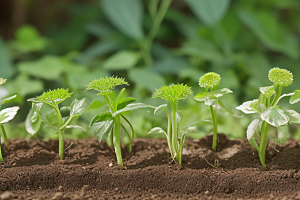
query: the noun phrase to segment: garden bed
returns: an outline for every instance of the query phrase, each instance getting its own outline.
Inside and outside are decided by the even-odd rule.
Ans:
[[[28,141],[21,139],[11,140],[7,148],[3,148],[4,161],[0,167],[0,198],[5,199],[103,199],[231,199],[246,199],[300,199],[300,171],[300,150],[299,141],[291,140],[283,147],[268,146],[266,168],[261,166],[256,150],[251,146],[246,139],[238,140],[228,140],[225,135],[219,135],[220,144],[216,153],[211,150],[211,136],[206,137],[199,140],[187,140],[183,153],[182,165],[171,163],[166,140],[161,139],[134,139],[131,154],[123,147],[124,168],[120,169],[116,164],[115,154],[104,141],[99,144],[96,139],[85,139],[74,141],[66,141],[65,160],[58,160],[58,141],[48,141],[34,140]],[[210,166],[207,162],[213,164],[216,168]]]

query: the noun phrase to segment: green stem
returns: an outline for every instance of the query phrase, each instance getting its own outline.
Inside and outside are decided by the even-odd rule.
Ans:
[[[271,106],[275,106],[276,103],[280,96],[282,92],[283,86],[280,85],[275,97],[274,98],[271,104]]]
[[[214,110],[212,105],[211,104],[210,109],[212,117],[213,129],[213,137],[212,148],[215,152],[216,151],[217,141],[217,131],[218,133],[217,126],[217,116],[215,110]]]
[[[145,39],[140,45],[142,54],[143,55],[146,66],[151,66],[153,62],[153,61],[151,53],[152,44],[154,39],[157,34],[165,15],[169,8],[172,1],[173,0],[163,0],[161,3],[159,10],[156,13],[155,11],[156,14],[154,18],[153,25],[150,31],[148,36]]]
[[[167,108],[164,108],[164,110],[167,116],[168,121],[167,136],[167,140],[171,155],[172,158],[174,158],[174,155],[172,141],[172,122]]]
[[[6,132],[3,124],[0,124],[3,135],[5,145],[7,146],[8,144],[8,140]]]
[[[179,150],[178,143],[178,136],[177,119],[177,115],[176,117],[177,109],[177,101],[172,101],[174,102],[170,102],[171,106],[172,114],[172,143],[174,154],[174,155],[176,154],[175,160],[176,159],[177,161],[178,155],[178,148]]]
[[[119,114],[115,116],[115,120],[116,120],[114,127],[115,127],[113,137],[113,142],[114,146],[117,159],[117,162],[119,166],[123,167],[122,155],[121,150],[121,129],[120,116]]]
[[[62,161],[64,158],[64,130],[60,130],[58,133],[59,137],[59,156]],[[58,104],[55,102],[53,102],[55,112],[56,112],[58,118],[59,126],[59,130],[62,126],[63,128],[63,121],[62,116],[59,109]]]
[[[268,142],[268,138],[269,124],[265,121],[263,121],[261,129],[261,136],[260,149],[259,156],[261,164],[265,167],[266,167],[265,160],[265,154]]]

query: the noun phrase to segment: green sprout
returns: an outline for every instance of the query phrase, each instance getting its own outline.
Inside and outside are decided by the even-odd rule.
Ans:
[[[2,137],[3,135],[4,142],[7,147],[8,144],[8,140],[6,132],[4,125],[6,123],[13,119],[17,113],[18,109],[19,111],[19,106],[13,106],[15,107],[6,108],[0,111],[0,128],[2,132]],[[0,110],[2,106],[3,105],[9,101],[9,100],[13,99],[18,95],[14,95],[14,96],[9,97],[2,100],[1,98],[0,101]],[[1,134],[0,137],[0,163],[4,162],[3,161],[3,159],[1,149]],[[6,79],[0,78],[0,85],[6,83]]]
[[[88,85],[86,90],[90,90],[92,89],[98,91],[98,95],[102,95],[105,99],[109,107],[109,111],[101,113],[95,116],[91,121],[90,126],[93,126],[95,137],[101,142],[102,140],[109,139],[109,143],[115,150],[118,165],[122,167],[123,163],[121,151],[121,145],[122,131],[126,133],[129,139],[129,151],[131,151],[131,145],[132,139],[135,135],[133,127],[129,120],[124,116],[124,112],[148,107],[148,105],[141,103],[136,103],[137,99],[130,97],[125,97],[125,87],[119,93],[116,97],[114,90],[116,86],[129,85],[124,78],[116,77],[100,77],[102,78],[93,81]],[[124,125],[123,120],[130,126],[131,132],[128,131]]]
[[[264,87],[260,87],[260,91],[261,93],[258,99],[253,99],[255,100],[245,102],[241,105],[236,108],[247,114],[257,113],[258,115],[256,119],[251,122],[247,129],[247,138],[252,146],[258,151],[259,157],[261,163],[265,168],[265,154],[268,143],[268,135],[270,126],[276,127],[277,131],[277,140],[278,144],[283,145],[287,141],[288,127],[288,123],[296,123],[300,124],[300,114],[293,110],[286,110],[281,107],[277,105],[282,98],[287,96],[291,96],[289,103],[292,104],[297,103],[300,99],[300,92],[298,89],[292,93],[286,94],[281,95],[283,87],[286,87],[292,84],[293,80],[293,74],[289,71],[285,69],[276,68],[272,68],[269,72],[268,76],[270,81],[274,83],[272,86]],[[259,147],[255,140],[255,135],[261,138]],[[254,134],[258,132],[258,134]]]
[[[154,92],[152,98],[160,98],[165,100],[170,103],[171,111],[172,116],[170,117],[167,104],[163,104],[159,106],[155,109],[154,114],[156,114],[163,110],[164,110],[167,116],[168,120],[168,127],[166,133],[161,127],[156,127],[150,130],[148,134],[155,132],[164,133],[167,139],[168,144],[170,151],[172,159],[176,160],[180,165],[182,161],[182,151],[185,138],[185,132],[181,131],[179,127],[179,122],[181,118],[178,112],[178,101],[185,99],[192,94],[191,88],[189,86],[182,84],[177,84],[175,85],[163,86]]]
[[[221,78],[219,74],[212,72],[210,72],[200,77],[199,82],[200,87],[204,88],[206,90],[202,92],[201,92],[194,97],[194,100],[199,102],[203,102],[210,107],[210,111],[212,116],[213,130],[213,137],[212,148],[215,152],[217,148],[217,132],[218,134],[217,121],[216,106],[220,106],[221,107],[226,111],[231,114],[235,114],[233,112],[227,109],[219,98],[226,94],[231,93],[232,93],[232,91],[226,88],[225,88],[218,90],[218,86],[220,82]]]
[[[59,107],[59,104],[64,101],[72,95],[67,89],[59,88],[61,89],[50,90],[35,98],[27,99],[32,102],[32,107],[28,114],[25,123],[26,129],[31,135],[36,134],[40,127],[42,121],[55,130],[54,134],[58,134],[59,140],[59,155],[60,159],[64,159],[64,133],[65,129],[74,128],[84,132],[87,130],[77,125],[69,125],[72,119],[80,116],[88,107],[85,98],[79,100],[75,99],[71,104],[70,107]],[[57,117],[58,125],[55,125],[47,119],[47,115],[49,115],[54,112]],[[45,104],[50,106],[52,109],[50,113],[43,113],[42,108]],[[63,118],[60,111],[67,110],[69,114],[69,116]]]

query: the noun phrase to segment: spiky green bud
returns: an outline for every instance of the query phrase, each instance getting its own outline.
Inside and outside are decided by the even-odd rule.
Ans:
[[[152,96],[152,98],[156,98],[158,97],[165,100],[170,102],[175,101],[181,100],[182,99],[186,99],[190,94],[191,96],[192,92],[191,87],[188,86],[183,84],[174,84],[176,85],[163,86],[158,89],[156,89]]]
[[[274,82],[276,84],[287,87],[288,86],[292,84],[293,80],[293,74],[289,71],[285,69],[277,68],[272,68],[269,72],[268,76],[270,81]]]
[[[4,84],[4,82],[5,84],[7,79],[0,78],[0,85]]]
[[[97,79],[89,83],[86,90],[90,90],[93,89],[98,91],[100,93],[97,95],[106,95],[111,93],[116,86],[123,85],[129,85],[128,82],[126,82],[124,78],[116,77],[102,77],[99,79]]]
[[[212,72],[209,72],[199,78],[199,83],[200,87],[204,87],[206,89],[214,89],[212,88],[217,87],[221,79],[220,75],[216,73]]]
[[[276,92],[273,86],[269,86],[267,87],[261,87],[260,90],[264,95],[266,98],[269,98],[276,93]]]
[[[56,102],[58,104],[64,101],[64,100],[68,98],[72,95],[72,91],[70,94],[69,89],[60,88],[58,89],[50,90],[46,92],[43,92],[43,94],[35,98],[42,102],[46,103],[51,104],[54,102]]]

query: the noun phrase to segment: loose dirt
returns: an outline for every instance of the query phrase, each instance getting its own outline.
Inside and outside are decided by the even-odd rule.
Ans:
[[[26,140],[21,139],[11,140],[7,147],[2,146],[4,161],[0,167],[0,199],[130,199],[209,199],[213,200],[228,199],[300,199],[300,142],[295,140],[289,140],[285,146],[279,147],[273,144],[268,146],[266,168],[262,167],[259,161],[257,153],[245,139],[239,140],[228,140],[225,135],[219,134],[218,152],[211,151],[211,143],[212,137],[208,136],[197,141],[191,140],[186,140],[186,146],[183,151],[183,164],[180,166],[170,160],[170,155],[166,141],[162,139],[137,139],[133,140],[132,153],[123,147],[124,168],[119,168],[116,163],[116,159],[114,153],[108,145],[104,142],[99,143],[96,139],[85,139],[74,141],[65,141],[66,152],[64,161],[58,159],[58,141]]]

